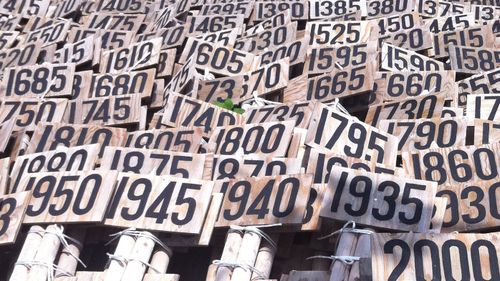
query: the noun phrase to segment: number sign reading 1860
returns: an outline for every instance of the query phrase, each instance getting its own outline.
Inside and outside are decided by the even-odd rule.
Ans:
[[[161,176],[143,175],[122,173],[118,177],[116,192],[106,214],[105,224],[123,227],[132,227],[151,230],[181,233],[199,234],[207,213],[214,183],[210,181],[177,178],[168,176]]]
[[[262,177],[256,178],[255,177],[216,182],[215,192],[220,192],[224,194],[223,204],[215,227],[224,227],[232,225],[251,225],[281,223],[286,224],[302,224],[312,184],[312,175],[289,175],[285,176]]]
[[[0,195],[0,245],[14,243],[15,241],[22,222],[25,215],[25,211],[30,198],[31,193],[28,191],[4,195]]]
[[[344,221],[354,220],[361,224],[397,230],[421,232],[428,230],[432,215],[433,203],[436,191],[436,183],[409,179],[397,176],[371,173],[359,170],[354,170],[346,168],[334,167],[330,173],[330,179],[323,198],[321,216]],[[390,196],[385,193],[390,192]]]

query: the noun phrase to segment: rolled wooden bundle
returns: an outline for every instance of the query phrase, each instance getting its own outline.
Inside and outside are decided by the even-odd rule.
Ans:
[[[360,233],[359,235],[358,233],[358,240],[354,254],[354,256],[361,258],[367,258],[371,256],[371,235],[368,233],[364,234]],[[351,267],[348,280],[351,281],[359,281],[360,279],[360,264],[359,262],[355,262]],[[372,230],[367,230],[370,231]]]
[[[104,281],[111,281],[120,280],[123,275],[124,271],[125,271],[126,263],[123,258],[128,258],[130,255],[135,244],[135,237],[128,232],[124,231],[120,233],[120,237],[114,253],[110,258],[109,265],[104,274]]]
[[[356,248],[357,240],[357,234],[350,232],[343,232],[341,231],[339,235],[339,240],[335,254],[336,257],[345,256],[352,256]],[[342,281],[348,278],[349,275],[350,265],[348,265],[342,260],[337,259],[332,262],[331,269],[330,281]]]
[[[30,261],[34,259],[37,251],[42,241],[44,229],[41,226],[35,225],[30,228],[30,229],[26,237],[22,248],[19,254],[17,261],[20,262],[26,261]],[[14,267],[9,280],[12,281],[23,281],[27,279],[29,271],[28,267],[17,263]]]
[[[53,264],[58,253],[61,243],[60,235],[62,234],[62,228],[56,225],[49,225],[46,230],[41,241],[41,242],[33,259],[31,267],[29,271],[28,278],[24,280],[33,281],[47,281],[48,273],[53,271]]]
[[[262,242],[260,247],[258,251],[255,263],[255,269],[263,276],[259,276],[256,272],[253,273],[251,279],[253,280],[259,278],[269,279],[275,255],[277,250],[277,242],[279,238],[279,234],[272,234],[268,237],[271,241],[266,240],[265,238]]]
[[[86,229],[78,228],[70,232],[68,236],[73,239],[68,239],[68,246],[62,249],[58,262],[58,268],[60,271],[56,272],[55,276],[58,277],[67,276],[67,274],[74,276],[76,272],[77,266],[79,261],[78,259],[82,246],[80,242],[84,240],[86,233]]]
[[[250,281],[252,275],[252,271],[247,267],[253,267],[255,263],[261,240],[261,235],[255,231],[245,230],[241,244],[236,261],[236,264],[241,265],[234,268],[231,278],[231,281]]]
[[[238,255],[239,250],[242,242],[243,237],[243,233],[241,231],[230,229],[227,235],[226,240],[223,251],[221,257],[220,261],[235,261]],[[217,268],[216,272],[215,281],[227,281],[231,280],[231,276],[232,272],[231,268],[222,266]]]
[[[139,235],[131,252],[125,269],[121,280],[126,281],[141,281],[143,278],[146,271],[147,265],[149,263],[155,244],[154,240],[151,233],[147,232],[142,232],[143,235]]]
[[[173,253],[171,249],[167,248],[168,249],[165,249],[160,246],[154,253],[152,257],[150,262],[151,266],[148,270],[147,272],[153,274],[163,274],[167,272],[168,266]]]

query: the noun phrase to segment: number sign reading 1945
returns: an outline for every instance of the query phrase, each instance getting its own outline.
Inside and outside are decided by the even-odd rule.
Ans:
[[[191,129],[157,129],[142,131],[128,132],[126,142],[122,145],[125,147],[137,148],[156,149],[174,152],[184,152],[197,153],[201,144],[203,131],[202,128],[195,127]]]
[[[446,70],[445,65],[441,62],[430,58],[412,51],[401,48],[388,44],[383,44],[381,52],[381,68],[385,70],[394,71],[400,71],[404,70],[413,71],[433,71]]]
[[[344,44],[354,44],[367,43],[369,39],[371,29],[371,25],[366,21],[348,21],[344,22],[307,22],[305,34],[310,35],[309,45],[319,45],[328,44],[333,45],[337,43]]]
[[[480,48],[468,47],[450,46],[449,49],[451,69],[455,70],[462,73],[470,73],[474,74],[491,71],[500,67],[500,51],[496,48]]]
[[[457,185],[462,183],[486,181],[500,179],[500,143],[494,143],[481,146],[467,146],[448,148],[440,148],[424,150],[413,153],[403,153],[403,166],[407,174],[416,178],[435,181],[440,185]]]
[[[487,120],[496,122],[500,121],[500,94],[484,94],[482,95],[469,95],[467,98],[467,109],[466,116],[469,118],[474,118]]]
[[[100,72],[113,74],[152,66],[158,64],[160,56],[160,51],[162,39],[160,38],[156,38],[154,39],[137,43],[125,47],[104,52],[100,64]]]
[[[402,177],[384,174],[378,174],[345,168],[335,167],[330,173],[330,179],[324,195],[320,215],[337,220],[348,221],[353,220],[361,224],[403,231],[423,232],[428,230],[432,215],[433,203],[436,191],[436,183],[403,178]],[[391,196],[385,194],[389,188]]]
[[[31,174],[21,180],[19,187],[22,190],[32,190],[32,197],[26,211],[24,223],[36,223],[101,222],[106,211],[106,207],[112,196],[114,190],[117,173],[106,171],[89,171],[85,172],[75,172],[43,173]]]
[[[295,121],[284,121],[282,122],[272,122],[221,127],[217,127],[214,131],[209,141],[209,145],[215,146],[213,150],[215,154],[231,155],[236,154],[264,154],[270,157],[285,157],[287,152],[288,147],[292,139],[292,133]]]
[[[271,158],[261,155],[248,156],[246,155],[219,155],[214,158],[213,180],[230,179],[248,177],[256,177],[280,175],[301,174],[301,169],[302,159],[298,158]]]
[[[306,129],[309,127],[309,122],[315,106],[315,102],[305,101],[301,101],[284,104],[250,107],[246,109],[245,114],[246,124],[256,123],[271,122],[275,121],[296,120],[295,127]]]
[[[9,244],[15,242],[20,228],[24,218],[25,212],[31,195],[32,194],[28,191],[11,194],[0,195],[0,245]]]
[[[251,225],[281,223],[284,224],[302,224],[312,184],[312,175],[286,175],[288,176],[255,177],[216,182],[215,192],[220,192],[224,194],[224,200],[216,223],[216,227],[226,227],[232,225]]]
[[[500,232],[487,234],[461,234],[399,233],[375,233],[372,237],[371,249],[372,257],[373,280],[386,280],[390,281],[403,280],[452,280],[456,278],[463,280],[500,280],[499,260],[500,256]]]
[[[493,121],[478,119],[474,119],[474,145],[479,146],[479,145],[495,143],[496,142],[500,142],[500,121]]]
[[[468,98],[467,100],[468,95],[475,94],[500,94],[500,68],[487,72],[475,75],[468,78],[462,80],[458,82],[459,89],[458,96],[458,105],[461,107],[466,107]]]
[[[109,206],[104,224],[123,227],[133,227],[142,229],[171,232],[193,234],[200,233],[209,205],[214,183],[210,181],[178,178],[167,176],[140,175],[123,173],[118,176],[117,188],[113,199]]]
[[[398,141],[396,137],[385,133],[358,120],[342,112],[336,108],[332,108],[322,104],[318,103],[313,115],[306,139],[306,144],[323,152],[327,153],[331,152],[353,157],[380,164],[384,164],[389,168],[394,168],[396,165],[397,147]]]

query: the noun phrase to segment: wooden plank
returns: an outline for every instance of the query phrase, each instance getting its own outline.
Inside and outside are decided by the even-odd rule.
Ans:
[[[374,280],[414,280],[420,278],[428,278],[443,279],[454,276],[459,276],[473,280],[478,280],[490,277],[494,279],[500,277],[498,262],[500,250],[497,242],[500,237],[500,233],[480,234],[429,234],[407,233],[379,233],[372,236],[372,267]]]
[[[357,44],[366,43],[369,41],[370,33],[373,27],[366,21],[348,21],[344,22],[308,22],[306,25],[306,33],[310,38],[309,45],[315,46],[319,45],[328,44],[333,45],[338,43],[341,44]]]
[[[99,12],[104,12],[123,13],[127,14],[130,13],[141,14],[146,12],[146,2],[137,1],[123,0],[101,0],[97,2],[96,11]]]
[[[471,27],[471,26],[475,25],[474,14],[472,13],[464,13],[452,15],[442,16],[430,19],[424,20],[424,25],[423,27],[425,31],[429,31],[432,33],[438,34],[442,32],[452,31],[456,31]],[[439,3],[442,4],[442,2]]]
[[[103,52],[100,63],[100,73],[108,73],[113,74],[145,68],[158,64],[160,56],[160,50],[162,42],[162,38],[157,38],[137,43],[125,47]]]
[[[49,62],[56,63],[73,63],[78,66],[89,62],[93,61],[95,53],[93,52],[99,52],[101,45],[100,39],[94,35],[85,38],[72,44],[65,44],[64,47],[58,50],[54,54],[54,58]]]
[[[194,61],[196,68],[203,70],[206,69],[212,72],[223,75],[234,75],[255,70],[255,67],[252,66],[256,56],[247,52],[232,50],[219,44],[213,44],[206,42],[199,42],[197,49],[197,53],[194,57]]]
[[[343,221],[355,220],[359,224],[402,231],[409,231],[422,232],[428,230],[432,214],[433,202],[436,192],[436,183],[383,174],[379,174],[339,167],[334,169],[330,173],[330,181],[324,195],[320,216]],[[387,187],[391,187],[391,195],[387,196],[385,192]],[[359,190],[362,185],[362,191]]]
[[[116,30],[107,30],[95,28],[77,27],[72,27],[68,35],[68,42],[74,43],[82,40],[90,36],[96,36],[101,38],[101,48],[106,49],[115,49],[124,47],[129,46],[132,42],[133,37],[135,33],[130,31]]]
[[[254,7],[254,1],[239,1],[237,2],[220,3],[210,4],[206,4],[202,6],[199,15],[236,15],[240,14],[244,15],[245,19],[249,18],[252,11]]]
[[[250,156],[246,155],[219,155],[214,157],[213,172],[212,180],[231,179],[249,177],[255,177],[296,174],[301,174],[301,169],[302,159],[298,158],[290,158],[268,157],[264,155],[254,155]]]
[[[485,144],[495,143],[500,141],[500,121],[493,121],[478,119],[474,119],[474,145],[479,146]]]
[[[482,119],[496,122],[500,121],[499,107],[500,105],[500,94],[488,94],[484,95],[469,95],[467,98],[467,103],[466,116],[470,119],[474,118],[478,119]]]
[[[8,194],[8,185],[10,168],[11,160],[10,162],[10,157],[8,157],[0,159],[0,195],[3,195]]]
[[[58,18],[70,15],[77,12],[80,8],[84,1],[82,0],[65,0],[63,1],[59,1],[56,5],[50,6],[49,7],[47,11],[47,16],[50,17],[54,18]]]
[[[474,74],[487,72],[491,71],[500,67],[500,51],[496,48],[480,48],[468,47],[450,46],[449,49],[451,69],[455,70],[462,73],[470,73]]]
[[[430,233],[441,233],[441,230],[447,206],[448,200],[446,197],[435,197],[434,200],[433,215],[431,219],[429,230]]]
[[[195,94],[197,90],[197,84],[199,75],[196,71],[194,63],[194,59],[190,58],[174,75],[170,81],[165,88],[163,93],[162,102],[164,107],[166,104],[168,95],[173,92],[181,94],[186,94],[193,90]]]
[[[226,181],[218,181],[215,186],[214,191],[224,193],[224,201],[215,227],[226,227],[232,225],[253,225],[278,223],[287,224],[301,224],[303,220],[306,207],[312,182],[312,175],[290,175],[286,176],[279,176],[252,178],[245,178]]]
[[[187,31],[188,31],[188,27],[184,25],[176,25],[172,27],[162,28],[155,31],[142,33],[141,34],[137,34],[134,40],[136,42],[140,42],[153,39],[154,38],[160,37],[163,39],[161,48],[163,49],[170,48],[174,48],[182,45],[186,37]]]
[[[265,50],[259,54],[255,61],[261,66],[273,63],[284,58],[288,57],[290,66],[293,66],[304,62],[306,58],[306,54],[308,47],[309,38],[306,35],[304,38],[295,40],[288,43],[283,44],[279,46],[272,47],[267,50]]]
[[[415,52],[384,43],[381,50],[381,68],[385,70],[392,71],[435,71],[446,70],[445,65],[441,62],[419,54]]]
[[[7,148],[7,144],[8,145],[12,134],[14,129],[14,127],[16,120],[17,119],[13,118],[9,120],[6,120],[2,123],[0,125],[0,153],[4,153]]]
[[[467,103],[467,96],[471,94],[490,94],[488,93],[496,94],[500,94],[500,84],[497,83],[497,75],[500,75],[500,69],[496,69],[494,70],[474,75],[458,82],[459,87],[458,98],[458,105],[461,107],[466,107]]]
[[[31,190],[33,195],[27,208],[25,217],[23,223],[64,223],[101,222],[105,214],[107,205],[111,198],[114,190],[117,173],[106,171],[87,171],[83,172],[72,172],[40,173],[32,174],[22,179],[19,185],[20,190]]]
[[[0,49],[2,49],[11,48],[13,44],[16,40],[16,38],[19,34],[19,32],[17,31],[1,31],[0,34]]]
[[[493,48],[495,44],[495,37],[492,32],[492,28],[482,25],[484,26],[477,26],[449,32],[439,32],[433,36],[433,47],[431,51],[431,55],[437,58],[448,57],[449,55],[451,60],[451,55],[448,50],[448,45],[451,44],[462,47],[487,48]]]
[[[121,173],[118,177],[117,189],[113,200],[110,204],[106,216],[105,224],[122,227],[133,227],[141,229],[180,233],[199,234],[208,210],[214,182],[190,179],[184,179],[167,176],[161,176],[130,174]]]
[[[276,121],[293,120],[295,121],[295,127],[306,129],[309,127],[311,116],[315,107],[315,102],[304,102],[300,101],[290,103],[274,105],[254,106],[245,109],[244,116],[247,124],[256,123],[272,122]]]
[[[29,32],[26,36],[24,43],[29,43],[39,41],[43,42],[43,46],[47,46],[51,44],[59,43],[64,41],[66,37],[70,27],[70,21],[62,21],[46,27]]]
[[[0,195],[0,212],[1,216],[0,241],[0,245],[10,244],[15,242],[20,228],[25,215],[25,211],[27,207],[31,194],[28,190],[24,192],[20,192],[13,194],[4,195]]]
[[[20,15],[13,15],[15,16],[7,15],[4,15],[0,16],[0,29],[3,31],[14,31],[18,26],[18,25],[22,18]]]
[[[125,147],[137,148],[156,149],[175,152],[184,152],[197,153],[199,150],[203,133],[201,128],[196,127],[191,129],[157,129],[141,131],[136,131],[127,133],[126,142],[122,145]]]
[[[301,271],[293,270],[289,273],[287,281],[329,281],[330,279],[330,272],[328,271]]]
[[[291,18],[290,11],[287,9],[284,10],[279,12],[267,18],[244,31],[242,35],[247,36],[252,35],[264,30],[273,28],[278,26],[285,25],[291,22]]]

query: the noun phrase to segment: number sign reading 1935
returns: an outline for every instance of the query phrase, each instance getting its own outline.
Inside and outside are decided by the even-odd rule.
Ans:
[[[473,94],[500,94],[500,83],[498,83],[500,80],[500,68],[487,72],[478,74],[462,80],[458,82],[459,89],[458,96],[458,105],[461,107],[466,107],[468,98],[467,100],[468,95]]]
[[[213,182],[190,179],[185,179],[166,176],[143,175],[122,173],[118,177],[116,192],[106,214],[105,224],[123,227],[132,227],[150,230],[194,234],[200,233],[208,209],[213,187]]]
[[[288,11],[292,20],[307,20],[309,15],[309,8],[308,1],[302,0],[291,1],[285,0],[278,0],[276,1],[256,1],[252,19],[255,21],[261,21],[266,20],[279,13],[284,11]]]
[[[100,144],[91,144],[87,145],[68,148],[63,146],[51,151],[23,155],[17,157],[11,172],[10,175],[10,190],[12,194],[19,191],[17,187],[22,178],[29,174],[44,172],[80,171],[88,171],[93,170],[98,158],[100,148]]]
[[[216,227],[226,227],[232,225],[253,225],[278,223],[287,224],[302,224],[312,184],[312,175],[293,175],[237,179],[226,181],[217,181],[214,190],[216,192],[224,193],[224,200],[216,223]]]
[[[500,121],[493,121],[478,119],[474,119],[474,145],[479,146],[479,145],[495,143],[496,142],[500,142]]]
[[[108,73],[112,74],[124,72],[131,70],[144,68],[158,64],[160,56],[160,51],[162,39],[160,38],[156,38],[154,39],[137,43],[121,48],[103,52],[100,64],[100,73]]]
[[[432,215],[433,203],[436,191],[436,184],[431,182],[409,179],[391,175],[373,173],[345,168],[336,167],[331,170],[327,189],[324,194],[320,216],[345,221],[354,220],[360,224],[403,231],[423,232],[428,230]],[[391,196],[385,194],[389,188]]]
[[[256,177],[282,175],[299,174],[301,173],[301,169],[302,159],[298,158],[271,158],[261,155],[255,155],[251,156],[245,155],[219,155],[214,158],[213,175],[212,179],[215,180],[240,178],[247,177]]]
[[[366,21],[348,21],[344,22],[307,22],[305,34],[310,36],[309,44],[314,46],[319,45],[328,44],[333,45],[337,43],[342,44],[355,44],[366,43],[368,42],[371,30],[371,25]]]
[[[19,187],[22,190],[32,190],[32,197],[26,211],[26,215],[24,219],[24,223],[38,223],[101,222],[106,211],[106,207],[113,194],[117,176],[117,172],[103,171],[89,171],[85,172],[73,172],[43,173],[31,174],[21,180]]]
[[[11,194],[0,195],[0,245],[14,243],[24,218],[25,212],[31,195],[32,194],[28,191]]]
[[[381,68],[385,70],[394,71],[400,71],[404,70],[411,71],[433,71],[446,70],[445,65],[441,62],[430,58],[412,51],[401,48],[388,44],[383,44],[381,52]]]
[[[242,124],[242,116],[236,113],[211,104],[187,96],[174,93],[171,93],[167,96],[165,112],[162,113],[162,124],[172,127],[179,128],[203,127],[204,136],[208,136],[213,131],[215,127]]]
[[[390,281],[430,279],[435,280],[451,280],[457,278],[464,280],[500,280],[499,262],[500,256],[500,232],[485,234],[469,234],[457,233],[453,234],[407,233],[373,233],[371,245],[373,280],[386,280]]]
[[[407,174],[416,178],[435,181],[440,185],[457,185],[462,183],[495,180],[500,179],[500,143],[494,143],[481,146],[467,146],[447,148],[438,148],[419,151],[412,153],[403,153],[403,166]]]
[[[153,87],[155,75],[155,69],[146,69],[148,70],[134,71],[130,71],[118,74],[96,74],[92,75],[88,96],[81,97],[84,99],[91,98],[108,97],[112,96],[127,95],[138,93],[141,93],[141,97],[145,98],[151,95]]]
[[[288,147],[292,139],[292,132],[295,121],[285,121],[281,122],[272,122],[221,127],[216,127],[208,143],[215,146],[213,150],[215,154],[231,155],[236,154],[264,154],[270,157],[285,157],[287,152]]]
[[[381,130],[393,135],[397,136],[399,140],[399,144],[398,148],[399,152],[406,151],[424,150],[433,147],[438,147],[442,148],[465,145],[467,126],[467,119],[463,118],[445,118],[437,117],[432,119],[400,120],[381,120],[379,127]]]
[[[358,120],[342,112],[336,108],[332,108],[322,104],[318,103],[313,115],[306,139],[306,144],[322,152],[327,153],[331,152],[361,159],[371,162],[385,165],[389,168],[394,168],[396,165],[397,147],[398,141],[396,137],[385,133]]]
[[[500,51],[496,48],[478,48],[468,47],[450,46],[449,49],[451,69],[455,70],[462,73],[470,73],[474,74],[491,71],[500,67]]]
[[[484,94],[482,95],[469,95],[467,98],[467,107],[466,116],[469,118],[474,118],[487,120],[496,122],[500,121],[500,94]]]
[[[140,174],[147,174],[160,176],[167,175],[190,179],[211,179],[211,167],[213,159],[212,155],[208,154],[198,154],[179,152],[173,152],[160,150],[116,147],[106,147],[104,153],[100,168],[102,170],[110,170],[122,172],[130,172]]]
[[[292,103],[273,105],[259,106],[246,108],[245,115],[246,124],[291,120],[296,120],[295,127],[307,129],[309,125],[311,115],[315,106],[315,102],[305,101],[301,101]]]
[[[174,152],[183,152],[198,153],[202,139],[203,129],[196,127],[191,129],[157,129],[142,131],[128,132],[126,142],[122,145],[125,147],[138,148],[155,149]]]

